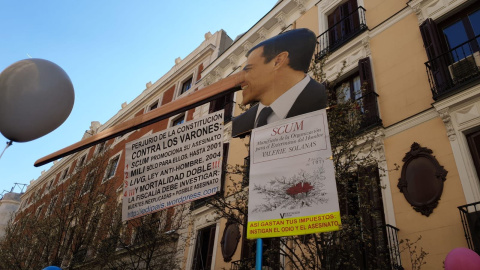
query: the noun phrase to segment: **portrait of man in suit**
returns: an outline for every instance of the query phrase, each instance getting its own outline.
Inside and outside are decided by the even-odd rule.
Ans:
[[[316,36],[310,29],[295,29],[283,33],[262,42],[255,46],[247,52],[247,61],[244,68],[245,79],[242,84],[243,96],[242,105],[258,103],[242,114],[232,120],[232,137],[244,137],[254,128],[280,120],[325,108],[327,103],[327,97],[325,87],[314,80],[307,74],[316,44]]]

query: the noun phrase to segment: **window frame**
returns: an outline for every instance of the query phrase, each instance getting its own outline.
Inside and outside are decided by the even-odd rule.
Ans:
[[[86,164],[87,156],[86,152],[85,154],[84,154],[79,158],[76,166],[77,170],[79,169]]]
[[[69,168],[68,166],[63,172],[60,179],[62,180],[60,181],[63,181],[67,179],[68,178],[68,174]]]
[[[57,203],[58,201],[58,195],[54,195],[56,196],[53,196],[47,209],[45,215],[48,216],[52,213],[52,211]]]
[[[106,146],[107,141],[105,141],[100,143],[96,146],[95,153],[98,154],[103,152],[107,149]]]
[[[437,24],[437,29],[441,37],[440,41],[443,51],[448,51],[452,49],[448,43],[447,37],[444,32],[444,28],[445,29],[451,26],[460,21],[461,21],[464,29],[467,35],[467,41],[475,38],[475,34],[472,23],[469,20],[469,15],[476,12],[480,12],[480,3],[476,3],[471,5],[470,5],[450,16],[446,19],[442,21]],[[474,50],[472,53],[480,51],[480,45],[478,41],[473,44]]]
[[[191,89],[193,88],[193,74],[189,76],[188,75],[187,79],[181,81],[179,89],[179,93],[178,96],[180,96],[187,92]],[[190,82],[190,84],[185,87],[187,82]]]
[[[116,172],[117,169],[120,162],[121,154],[121,152],[117,154],[112,156],[109,160],[108,163],[107,168],[105,171],[105,175],[102,181],[102,184],[115,176]],[[116,161],[115,168],[113,169],[113,173],[111,176],[112,168],[112,164],[115,159]]]
[[[83,184],[82,188],[80,191],[80,196],[82,196],[88,193],[92,190],[95,181],[94,172],[93,172],[86,174],[85,180]]]
[[[171,118],[170,120],[169,127],[173,127],[179,125],[180,125],[186,122],[186,113],[183,113]],[[175,124],[178,120],[182,120],[182,122],[180,123]]]
[[[195,244],[193,248],[192,261],[191,269],[194,270],[206,269],[210,269],[214,266],[215,262],[215,247],[216,242],[215,242],[217,231],[217,224],[213,223],[203,227],[196,229]],[[205,255],[207,264],[206,268],[202,265],[197,266],[196,261],[198,260],[197,255],[199,250],[198,249],[200,245],[205,243],[207,241],[202,241],[203,237],[202,231],[209,231],[209,236],[207,240],[208,241],[207,254]],[[202,256],[202,253],[199,254]]]

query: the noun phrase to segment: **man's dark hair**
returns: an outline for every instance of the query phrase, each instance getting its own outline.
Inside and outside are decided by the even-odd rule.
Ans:
[[[266,40],[258,44],[248,51],[246,55],[248,57],[251,52],[258,48],[263,47],[263,57],[265,57],[265,63],[269,62],[280,53],[286,51],[289,53],[289,65],[292,69],[300,71],[307,72],[316,46],[316,35],[310,30],[305,28],[301,28],[288,31]]]

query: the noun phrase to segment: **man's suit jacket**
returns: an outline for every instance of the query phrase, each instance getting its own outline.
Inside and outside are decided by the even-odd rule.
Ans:
[[[288,113],[286,118],[292,117],[326,108],[327,102],[327,94],[324,86],[312,79],[310,81],[295,101]],[[244,137],[249,134],[252,129],[254,128],[255,120],[258,108],[258,104],[232,120],[232,137]]]

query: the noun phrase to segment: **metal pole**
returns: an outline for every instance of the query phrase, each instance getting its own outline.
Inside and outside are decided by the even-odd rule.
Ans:
[[[255,270],[261,270],[262,268],[262,261],[263,245],[263,241],[260,237],[256,242],[257,246],[256,253],[256,265]]]
[[[12,145],[12,141],[8,141],[10,142],[7,142],[7,144],[5,148],[0,155],[0,159],[2,157],[5,151],[8,147]]]

